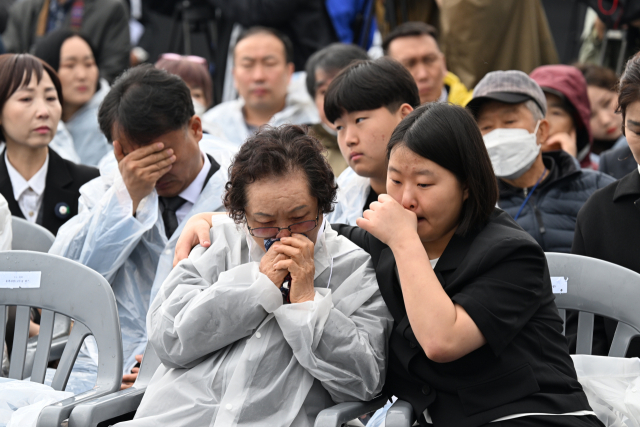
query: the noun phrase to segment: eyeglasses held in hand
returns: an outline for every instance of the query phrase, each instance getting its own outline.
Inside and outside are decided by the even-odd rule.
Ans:
[[[287,227],[260,227],[252,228],[247,225],[250,234],[255,237],[267,239],[276,237],[278,233],[282,230],[288,230],[292,233],[296,233],[300,234],[308,232],[314,229],[318,225],[319,215],[319,211],[318,214],[314,220],[309,220],[296,223],[292,224]]]

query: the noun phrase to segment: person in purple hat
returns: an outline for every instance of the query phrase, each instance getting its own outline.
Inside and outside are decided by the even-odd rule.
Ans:
[[[587,83],[581,72],[576,67],[565,65],[547,65],[536,68],[529,75],[541,88],[545,95],[547,103],[547,112],[545,118],[549,123],[549,135],[542,145],[542,151],[563,150],[575,157],[580,163],[581,167],[589,168],[593,166],[590,154],[593,141],[590,123],[591,110],[587,90]],[[597,169],[597,155],[594,160],[595,165],[594,169]]]
[[[489,72],[475,88],[473,98],[467,106],[475,117],[484,139],[498,181],[499,193],[498,206],[512,216],[520,226],[532,236],[545,251],[570,253],[578,211],[592,193],[612,182],[610,176],[591,170],[580,169],[577,159],[564,150],[544,151],[553,129],[557,129],[561,123],[549,118],[555,104],[548,105],[548,99],[540,86],[524,72],[512,70]],[[573,132],[567,124],[568,134],[582,135],[582,128],[577,127]],[[588,129],[588,115],[585,129]]]

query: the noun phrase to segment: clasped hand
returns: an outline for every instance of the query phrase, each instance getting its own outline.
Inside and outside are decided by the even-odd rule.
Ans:
[[[314,284],[315,267],[314,260],[314,243],[302,234],[294,234],[290,237],[285,237],[274,243],[263,257],[260,264],[260,271],[268,277],[274,284],[280,288],[286,276],[290,274],[291,278],[289,298],[292,303],[298,303],[313,300],[315,295]]]
[[[379,196],[378,201],[370,204],[370,208],[363,213],[363,218],[359,218],[355,221],[359,227],[367,231],[384,243],[393,249],[398,244],[417,234],[417,217],[415,213],[406,209],[399,203],[389,195],[383,194]]]
[[[164,144],[159,142],[138,148],[125,155],[122,146],[118,141],[113,141],[114,153],[118,163],[119,169],[126,187],[133,202],[133,212],[134,215],[141,200],[152,192],[158,180],[170,170],[176,159],[172,149],[163,150]]]

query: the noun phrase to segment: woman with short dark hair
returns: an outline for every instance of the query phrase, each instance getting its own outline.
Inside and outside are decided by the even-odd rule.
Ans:
[[[592,411],[578,381],[562,332],[562,321],[556,308],[544,252],[532,237],[519,227],[507,213],[495,207],[497,196],[496,181],[481,134],[470,114],[459,106],[433,103],[418,108],[407,116],[395,130],[388,147],[389,163],[387,194],[379,197],[357,222],[360,228],[340,230],[355,243],[371,253],[378,275],[381,292],[395,320],[395,329],[390,341],[389,370],[385,387],[388,392],[411,403],[422,424],[430,418],[435,426],[589,426],[601,425]]]
[[[0,192],[7,200],[12,214],[43,226],[55,235],[62,224],[78,213],[79,187],[99,175],[98,169],[78,165],[60,157],[49,145],[56,133],[57,125],[61,115],[62,90],[60,82],[54,70],[48,65],[34,56],[26,54],[6,54],[0,56],[0,141],[5,142],[6,148],[0,161]]]
[[[518,226],[510,215],[495,207],[498,195],[496,180],[480,131],[469,113],[460,107],[439,103],[432,103],[418,108],[407,116],[394,131],[388,146],[387,194],[379,197],[357,222],[359,227],[334,226],[338,231],[371,254],[383,298],[395,321],[391,337],[385,391],[411,403],[422,426],[432,421],[435,426],[459,427],[492,426],[600,426],[577,379],[562,331],[562,321],[556,308],[544,252],[533,238]]]
[[[263,129],[246,141],[233,161],[224,199],[230,218],[220,214],[213,218],[210,247],[196,249],[170,273],[150,307],[147,319],[149,341],[163,363],[156,371],[133,421],[126,426],[193,425],[247,426],[312,426],[319,411],[338,402],[372,399],[381,391],[385,376],[386,348],[392,321],[380,293],[369,255],[333,230],[323,217],[331,210],[337,189],[331,169],[322,153],[322,145],[297,125]]]

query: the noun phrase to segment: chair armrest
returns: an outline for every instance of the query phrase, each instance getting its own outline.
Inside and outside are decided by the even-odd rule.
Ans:
[[[384,406],[388,399],[385,395],[381,395],[368,402],[349,402],[341,403],[321,411],[316,418],[314,427],[339,427],[344,423],[360,416],[376,410]]]
[[[93,389],[64,400],[54,403],[43,408],[38,418],[37,427],[59,427],[63,421],[69,417],[73,409],[78,405],[106,395],[108,395],[114,392],[112,387],[98,386]]]
[[[408,427],[412,426],[416,419],[412,406],[408,402],[398,399],[388,410],[385,420],[385,427]]]
[[[77,427],[75,426],[90,427],[97,426],[99,423],[137,410],[147,388],[134,386],[125,390],[121,390],[76,406],[69,418],[69,427]]]

